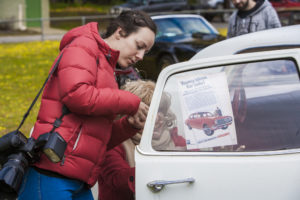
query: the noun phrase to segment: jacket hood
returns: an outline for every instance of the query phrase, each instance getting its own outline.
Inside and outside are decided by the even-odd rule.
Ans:
[[[67,32],[63,37],[61,41],[59,49],[61,51],[67,46],[77,39],[77,38],[84,37],[89,38],[93,41],[97,41],[97,48],[101,50],[106,56],[107,57],[109,57],[109,61],[113,67],[114,66],[115,66],[119,56],[119,51],[110,48],[106,42],[102,39],[98,31],[98,23],[96,22],[92,22],[85,25],[77,27]],[[98,49],[94,49],[89,46],[89,44],[86,44],[87,48],[91,50],[96,57]]]
[[[88,24],[74,28],[67,32],[63,37],[60,44],[60,50],[61,50],[71,43],[74,39],[81,37],[81,36],[94,37],[95,33],[94,32],[96,27],[97,33],[95,34],[99,35],[99,39],[101,39],[99,34],[98,31],[98,24],[96,23],[90,23]]]
[[[246,16],[249,17],[253,16],[260,12],[267,7],[270,6],[272,7],[271,3],[267,0],[264,0],[264,1],[261,6],[256,9],[256,10],[252,12],[248,15]],[[231,17],[236,18],[234,17],[238,16],[238,13],[239,11],[237,8],[237,11],[236,9]]]
[[[262,10],[268,6],[272,6],[268,0],[264,0],[264,3],[257,9],[248,16],[254,16],[255,15]]]

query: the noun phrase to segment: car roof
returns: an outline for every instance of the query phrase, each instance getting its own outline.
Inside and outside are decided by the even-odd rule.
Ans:
[[[167,14],[165,15],[157,15],[151,16],[152,19],[156,19],[167,18],[173,18],[188,17],[203,18],[202,16],[194,14]]]
[[[279,28],[270,29],[252,33],[247,34],[236,37],[230,38],[211,45],[202,50],[192,57],[190,60],[194,60],[196,59],[212,57],[230,55],[248,52],[254,52],[271,50],[278,49],[296,48],[300,48],[300,39],[299,35],[300,31],[300,25],[295,25],[291,26],[287,26]]]

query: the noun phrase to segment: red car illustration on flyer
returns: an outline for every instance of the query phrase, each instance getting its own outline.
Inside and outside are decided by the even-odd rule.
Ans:
[[[223,116],[216,112],[218,112],[217,110],[214,115],[210,112],[198,112],[190,114],[188,119],[186,119],[185,123],[186,125],[190,130],[194,128],[198,129],[203,130],[206,135],[209,136],[213,135],[215,130],[219,129],[223,129],[224,130],[228,128],[228,126],[232,124],[232,117],[230,116]]]

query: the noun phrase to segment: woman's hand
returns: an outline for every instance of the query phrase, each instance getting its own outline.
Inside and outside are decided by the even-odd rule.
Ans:
[[[135,115],[131,116],[128,117],[128,121],[131,125],[137,129],[143,129],[146,119],[148,112],[149,107],[145,104],[145,103],[141,102],[140,103],[138,110]]]

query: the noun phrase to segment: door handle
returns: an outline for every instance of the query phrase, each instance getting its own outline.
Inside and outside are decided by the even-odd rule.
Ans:
[[[174,181],[159,180],[153,181],[148,183],[147,186],[154,192],[159,192],[163,189],[165,185],[172,184],[184,183],[188,183],[190,184],[195,182],[195,179],[193,178],[185,178],[187,179],[173,180]]]

